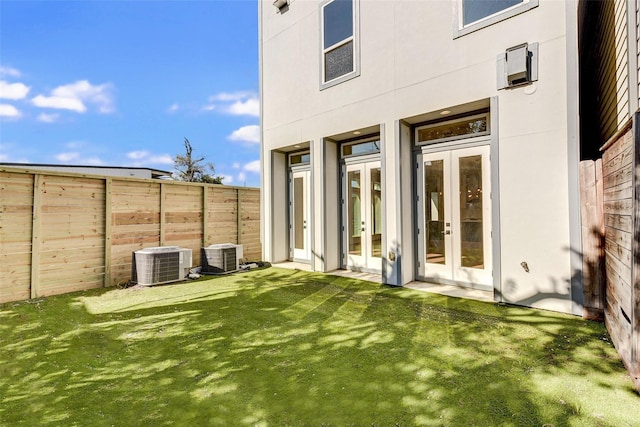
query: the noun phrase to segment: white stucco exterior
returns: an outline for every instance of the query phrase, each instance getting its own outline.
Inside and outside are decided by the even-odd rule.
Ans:
[[[456,1],[391,1],[359,0],[359,46],[360,76],[331,87],[320,90],[321,32],[320,1],[292,0],[286,10],[278,11],[269,0],[260,2],[263,241],[264,260],[274,262],[290,259],[288,153],[310,150],[311,188],[311,265],[315,271],[329,271],[344,267],[342,228],[340,143],[354,138],[354,132],[379,134],[382,183],[382,282],[401,286],[416,279],[418,268],[416,195],[419,187],[414,167],[418,150],[413,141],[415,126],[441,118],[443,109],[459,114],[480,107],[490,110],[491,134],[487,142],[491,151],[491,216],[492,282],[496,300],[578,314],[581,301],[580,274],[571,255],[580,253],[579,240],[572,225],[579,224],[577,161],[577,53],[575,34],[575,2],[541,1],[537,7],[471,33],[455,38]],[[497,87],[497,56],[508,48],[524,43],[538,43],[538,80],[528,85],[500,91]]]

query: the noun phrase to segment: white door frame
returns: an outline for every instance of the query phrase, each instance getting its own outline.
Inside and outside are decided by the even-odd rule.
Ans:
[[[376,191],[372,186],[371,172],[376,169],[380,170],[380,180],[381,178],[381,163],[379,155],[348,159],[343,166],[342,201],[343,231],[342,245],[343,249],[343,267],[350,270],[377,273],[381,273],[382,269],[382,217],[382,197],[378,201],[380,210],[376,213],[372,201],[374,191]],[[354,224],[355,218],[349,217],[352,201],[349,196],[349,172],[360,172],[359,203],[358,211],[361,216],[357,219],[358,224]],[[351,237],[358,237],[360,250],[359,255],[350,251],[350,241]],[[379,236],[380,240],[379,245],[380,253],[374,256],[374,236]],[[351,229],[359,235],[350,236]],[[379,233],[372,233],[377,229]],[[383,191],[381,185],[379,191]]]
[[[299,167],[291,167],[290,172],[289,207],[289,226],[290,233],[289,243],[291,260],[299,262],[310,263],[311,259],[311,236],[310,232],[311,228],[310,216],[311,210],[311,190],[310,167],[307,165]],[[302,200],[300,205],[296,205],[296,191],[302,191]],[[300,231],[303,235],[297,235],[295,231]],[[303,221],[299,225],[297,221]]]
[[[454,147],[444,150],[426,146],[417,155],[417,200],[418,270],[417,274],[418,278],[439,283],[453,284],[489,290],[493,289],[492,234],[491,184],[490,145],[486,145],[462,146]],[[470,217],[468,208],[465,212],[468,218],[462,218],[460,186],[460,159],[481,156],[481,175],[477,192],[468,197],[480,198],[483,208]],[[472,227],[479,221],[476,217],[482,214],[482,267],[463,265],[463,257],[462,236],[464,227]],[[443,237],[441,243],[443,257],[435,257],[427,264],[427,239],[428,233],[425,215],[425,201],[432,203],[430,213],[434,222],[442,231],[431,227],[431,233],[440,233]],[[425,168],[429,162],[442,162],[442,194],[425,194]],[[434,212],[433,207],[439,207],[438,212]]]

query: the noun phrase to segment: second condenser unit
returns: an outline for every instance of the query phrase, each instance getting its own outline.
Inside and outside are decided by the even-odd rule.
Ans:
[[[216,244],[210,245],[201,249],[201,255],[202,273],[209,274],[222,274],[237,271],[240,265],[240,261],[243,257],[243,246],[229,243],[224,244]]]

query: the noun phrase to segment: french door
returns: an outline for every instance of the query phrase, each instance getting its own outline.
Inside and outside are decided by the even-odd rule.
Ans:
[[[305,261],[310,261],[310,170],[292,171],[290,194],[290,243],[292,256],[294,260]]]
[[[453,282],[468,285],[484,287],[492,286],[490,172],[489,145],[431,153],[423,153],[418,156],[418,228],[419,254],[418,275],[423,279],[446,283]]]
[[[382,240],[382,193],[380,161],[371,161],[366,163],[350,164],[345,166],[343,195],[344,194],[343,212],[344,232],[345,267],[351,270],[381,272]]]

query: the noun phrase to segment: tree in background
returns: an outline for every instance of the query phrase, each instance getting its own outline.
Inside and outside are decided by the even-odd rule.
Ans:
[[[193,150],[189,140],[185,137],[184,141],[185,149],[185,155],[178,155],[173,158],[174,164],[174,168],[177,173],[177,178],[182,181],[191,182],[196,182],[216,184],[223,184],[223,177],[214,175],[215,173],[214,165],[211,162],[203,163],[205,157],[193,158]]]

